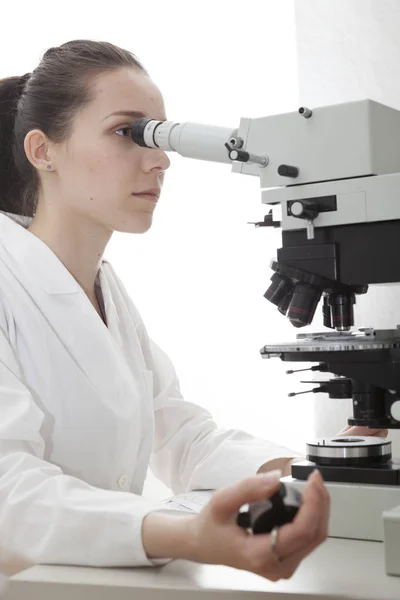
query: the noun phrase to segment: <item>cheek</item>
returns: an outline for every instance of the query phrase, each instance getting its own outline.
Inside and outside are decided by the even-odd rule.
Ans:
[[[105,177],[112,172],[115,168],[119,161],[119,157],[116,153],[112,153],[105,148],[99,146],[94,148],[93,145],[90,149],[89,147],[86,152],[82,153],[83,158],[81,166],[89,175],[97,177]]]
[[[82,202],[85,197],[90,205],[96,203],[98,207],[104,203],[108,205],[122,201],[128,195],[133,192],[137,184],[139,168],[138,158],[135,154],[135,149],[116,144],[110,139],[87,139],[84,144],[75,144],[69,151],[61,177],[67,196],[74,196],[74,203]]]
[[[111,186],[117,189],[134,181],[134,174],[137,169],[137,161],[133,155],[133,152],[127,149],[115,150],[114,148],[110,150],[110,143],[105,143],[101,146],[98,146],[93,152],[93,146],[82,154],[83,158],[80,170],[86,171],[87,176],[83,179],[89,179],[93,185],[97,188],[104,186],[108,188]]]
[[[91,148],[84,152],[80,153],[79,160],[74,163],[72,176],[74,177],[78,186],[91,194],[105,194],[109,193],[111,188],[117,188],[122,178],[121,168],[120,170],[121,161],[119,155],[103,152],[98,147],[95,151]]]

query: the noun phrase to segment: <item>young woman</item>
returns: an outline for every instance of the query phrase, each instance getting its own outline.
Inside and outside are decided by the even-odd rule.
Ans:
[[[150,228],[169,161],[164,151],[136,146],[129,135],[134,120],[144,116],[166,120],[162,95],[133,54],[107,43],[78,40],[48,50],[33,73],[0,81],[0,563],[16,561],[104,566],[155,565],[180,557],[200,562],[223,564],[255,572],[272,580],[290,576],[304,557],[326,538],[329,498],[319,473],[312,474],[304,494],[304,503],[294,522],[281,528],[271,546],[271,535],[249,536],[234,523],[240,505],[272,495],[279,486],[279,472],[288,473],[293,452],[237,430],[219,429],[207,411],[183,399],[171,361],[148,336],[143,321],[111,265],[101,257],[114,231],[142,234]],[[179,516],[140,495],[149,466],[175,493],[193,489],[218,489],[200,515]]]

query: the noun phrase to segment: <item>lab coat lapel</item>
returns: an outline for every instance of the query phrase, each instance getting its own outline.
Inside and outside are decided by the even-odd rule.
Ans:
[[[112,301],[105,278],[100,271],[100,281],[105,293],[105,301],[110,330],[106,327],[81,287],[49,247],[38,238],[3,214],[0,214],[0,262],[9,272],[9,276],[16,278],[21,286],[21,294],[27,293],[40,310],[44,319],[53,330],[77,366],[101,395],[115,395],[117,390],[123,394],[129,387],[133,393],[137,386],[121,349],[117,312],[117,308]]]

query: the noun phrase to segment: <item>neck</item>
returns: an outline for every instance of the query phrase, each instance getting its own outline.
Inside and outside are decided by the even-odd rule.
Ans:
[[[66,213],[61,210],[53,211],[40,207],[40,202],[36,214],[27,230],[43,241],[56,255],[90,298],[94,298],[94,284],[101,262],[104,251],[112,233],[88,218],[78,214]]]

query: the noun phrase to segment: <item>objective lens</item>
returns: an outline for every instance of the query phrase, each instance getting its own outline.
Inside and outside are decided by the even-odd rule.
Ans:
[[[289,291],[288,291],[279,304],[278,307],[279,312],[283,315],[286,316],[288,308],[292,299],[293,290],[294,290],[293,286],[292,285]]]
[[[292,287],[290,280],[277,273],[274,273],[271,278],[271,283],[264,295],[265,298],[277,306],[279,306],[285,297],[290,291]]]
[[[287,316],[291,323],[296,327],[302,327],[311,323],[314,317],[315,311],[321,296],[322,290],[299,281],[295,286],[290,304],[288,308]]]
[[[386,390],[358,381],[353,381],[353,415],[358,424],[363,425],[369,425],[373,421],[378,421],[386,418],[386,405],[385,398]]]
[[[334,326],[332,320],[332,314],[331,307],[329,303],[329,298],[326,294],[323,297],[323,308],[322,306],[323,322],[324,326],[330,328],[334,328]]]
[[[348,295],[334,295],[331,300],[332,318],[333,327],[338,331],[349,331],[354,324],[354,315],[353,306],[355,302],[355,295],[346,296]]]

